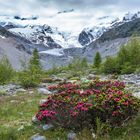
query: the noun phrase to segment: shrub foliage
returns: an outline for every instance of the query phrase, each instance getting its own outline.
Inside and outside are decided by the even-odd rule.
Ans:
[[[97,52],[94,59],[94,65],[96,68],[100,68],[99,67],[101,63],[101,56],[99,52]]]
[[[33,57],[31,59],[29,63],[29,67],[21,72],[20,71],[19,78],[20,82],[22,86],[26,88],[30,87],[34,87],[38,85],[40,83],[41,79],[41,73],[42,71],[39,59],[39,57],[37,49],[35,49],[33,53]]]
[[[104,72],[108,74],[113,73],[123,74],[127,74],[135,72],[140,66],[140,40],[139,42],[138,38],[134,38],[130,40],[127,45],[122,46],[116,57],[107,57],[107,58],[103,65],[104,65]]]
[[[136,113],[137,113],[139,105],[139,101],[129,93],[124,90],[125,86],[123,82],[115,81],[116,82],[106,81],[94,81],[87,84],[82,85],[76,84],[70,84],[72,83],[67,84],[52,86],[49,87],[50,90],[57,90],[58,92],[59,93],[48,97],[48,99],[44,103],[40,105],[39,110],[36,116],[40,122],[45,123],[52,123],[52,124],[66,128],[75,129],[81,129],[85,127],[92,127],[96,125],[96,118],[99,118],[102,122],[110,124],[112,126],[117,126],[121,125],[124,121],[129,119]]]
[[[13,78],[14,72],[14,71],[9,61],[5,55],[0,61],[0,84],[4,84],[11,80],[12,76]]]

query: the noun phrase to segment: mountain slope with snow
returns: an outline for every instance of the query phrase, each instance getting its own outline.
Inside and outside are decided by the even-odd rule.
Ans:
[[[32,25],[34,26],[30,26],[19,28],[13,28],[8,30],[10,31],[28,39],[33,43],[36,44],[43,44],[47,47],[54,48],[61,48],[78,47],[82,47],[79,43],[76,36],[75,36],[70,33],[66,33],[58,31],[58,29],[57,28],[53,28],[47,25],[42,25],[44,26],[38,25]]]
[[[126,14],[122,19],[122,20],[115,17],[111,17],[107,16],[96,19],[94,24],[92,23],[89,25],[84,27],[81,32],[76,32],[73,30],[70,32],[62,31],[57,27],[50,26],[45,24],[44,25],[32,24],[25,25],[23,24],[19,24],[15,22],[5,20],[5,21],[0,20],[0,39],[1,37],[0,43],[5,39],[10,39],[13,43],[13,39],[16,45],[14,49],[12,44],[11,48],[22,55],[22,51],[23,52],[29,55],[33,52],[34,48],[37,48],[39,52],[41,62],[46,70],[47,69],[53,67],[54,63],[57,66],[64,65],[68,64],[73,58],[77,57],[81,57],[81,58],[85,57],[89,60],[87,61],[92,63],[94,55],[98,50],[104,58],[109,55],[115,55],[118,51],[121,45],[125,44],[134,33],[138,32],[140,35],[140,12],[139,12],[135,14]],[[26,21],[27,22],[33,19],[20,20],[22,19],[13,19],[22,22]],[[9,49],[9,52],[6,52],[11,60],[14,61],[14,58],[11,59],[10,52],[11,50]],[[4,44],[9,46],[8,42],[4,43]],[[18,55],[16,52],[15,55],[18,59]],[[15,65],[13,61],[14,67]],[[8,49],[5,50],[8,51]],[[66,14],[68,13],[63,13]]]
[[[95,26],[93,26],[93,24],[87,26],[89,27],[84,28],[82,32],[79,34],[79,38],[78,39],[80,43],[82,46],[86,46],[95,41],[103,35],[103,33],[107,32],[108,31],[113,28],[117,27],[126,23],[127,22],[133,21],[134,20],[140,18],[140,12],[134,13],[130,13],[130,12],[126,14],[125,14],[123,18],[121,19],[114,17],[107,16],[103,17],[102,17],[95,19],[95,23],[93,23],[97,25]]]
[[[89,25],[85,26],[81,32],[76,32],[73,30],[70,31],[72,32],[62,31],[57,27],[53,27],[45,24],[43,25],[36,24],[39,20],[39,16],[15,16],[11,17],[5,16],[0,16],[0,25],[4,27],[10,31],[11,32],[21,36],[32,42],[34,44],[40,44],[45,46],[50,49],[57,48],[65,48],[78,47],[82,47],[86,46],[95,41],[100,37],[101,37],[103,33],[108,31],[110,29],[116,27],[125,23],[136,19],[140,17],[140,12],[136,12],[138,13],[127,13],[121,20],[117,17],[109,16],[100,17],[95,19],[94,22]],[[67,16],[66,15],[70,13],[74,13],[74,9],[70,9],[72,10],[64,11],[60,12],[56,14],[63,15]]]

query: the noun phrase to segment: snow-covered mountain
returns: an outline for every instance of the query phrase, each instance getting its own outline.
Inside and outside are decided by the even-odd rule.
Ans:
[[[129,12],[126,14],[125,15],[123,18],[123,22],[128,22],[135,19],[140,18],[140,11],[136,12],[138,13],[131,13]]]
[[[62,32],[58,30],[58,28],[51,27],[48,25],[42,25],[44,26],[38,25],[29,25],[29,26],[18,28],[13,28],[8,30],[10,31],[28,39],[33,43],[36,44],[43,44],[47,47],[52,48],[61,48],[78,47],[82,47],[78,41],[78,35],[76,35],[73,33]]]
[[[108,31],[108,30],[112,28],[123,24],[127,22],[129,22],[138,18],[140,18],[140,12],[134,13],[127,12],[129,13],[125,14],[123,18],[121,19],[114,17],[107,16],[98,18],[99,19],[95,19],[95,22],[96,26],[93,26],[93,24],[89,25],[87,26],[89,27],[84,28],[82,32],[79,34],[79,38],[78,39],[81,45],[84,46],[88,45],[99,38],[103,33]]]
[[[42,44],[46,46],[46,47],[50,49],[57,48],[63,48],[78,47],[82,47],[80,43],[78,41],[78,33],[74,32],[70,32],[58,31],[60,30],[56,27],[52,27],[44,23],[44,25],[40,24],[38,24],[39,20],[38,22],[39,17],[37,16],[21,16],[15,15],[17,16],[0,16],[0,26],[1,26],[7,29],[11,32],[17,34],[15,35],[20,35],[20,36],[25,38],[30,41],[34,44]],[[72,8],[71,10],[59,12],[59,13],[56,14],[61,14],[65,13],[66,14],[74,11]]]
[[[128,13],[121,19],[120,19],[116,17],[108,16],[100,17],[94,20],[94,22],[89,25],[85,26],[81,32],[75,32],[73,29],[71,32],[63,31],[56,27],[52,27],[51,25],[45,25],[47,24],[41,25],[37,24],[33,24],[36,19],[36,21],[40,18],[37,16],[0,16],[0,24],[1,26],[6,28],[7,29],[11,32],[15,34],[25,38],[30,41],[34,44],[39,44],[47,46],[45,47],[50,49],[57,48],[65,48],[82,47],[86,46],[95,41],[105,32],[112,28],[120,25],[140,17],[140,12],[136,12],[138,13]],[[64,13],[66,14],[70,12],[74,12],[74,9],[72,9],[68,11],[63,11],[56,14],[60,14]]]
[[[24,20],[13,17],[4,16],[0,16],[0,43],[4,45],[5,51],[1,45],[0,52],[0,56],[4,54],[8,54],[8,58],[13,62],[11,62],[14,67],[19,69],[15,63],[19,58],[18,51],[24,57],[24,53],[30,57],[32,52],[33,52],[34,48],[38,49],[40,55],[40,59],[45,69],[51,68],[54,64],[58,66],[68,64],[75,57],[82,57],[80,58],[86,57],[88,60],[88,62],[92,62],[94,56],[98,50],[102,55],[104,57],[111,55],[115,55],[118,51],[120,46],[127,42],[129,38],[137,31],[140,35],[140,12],[139,12],[135,14],[128,13],[121,19],[107,16],[98,18],[94,20],[94,22],[87,26],[84,26],[82,32],[75,32],[75,30],[70,30],[72,32],[62,31],[57,27],[51,26],[44,24],[45,25],[37,24],[33,24],[37,19],[27,18]],[[16,55],[17,60],[14,60],[14,57],[10,57]],[[17,52],[12,51],[12,56],[10,48]],[[7,48],[6,44],[10,47]]]
[[[100,37],[103,33],[107,31],[113,27],[119,24],[120,23],[120,19],[119,18],[106,16],[107,17],[101,17],[95,20],[95,21],[97,25],[95,26],[92,25],[92,24],[85,28],[83,30],[79,35],[79,38],[78,39],[81,45],[83,46],[88,45]]]

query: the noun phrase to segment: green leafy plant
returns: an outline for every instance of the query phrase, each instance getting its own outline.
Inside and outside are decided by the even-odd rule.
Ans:
[[[14,71],[11,64],[10,63],[7,57],[5,56],[1,58],[3,59],[0,60],[0,84],[5,84],[11,80],[14,75]]]
[[[118,63],[118,61],[116,57],[109,57],[111,56],[107,57],[105,62],[103,64],[103,72],[107,74],[121,73],[120,72],[120,67]]]
[[[140,69],[140,42],[137,37],[133,37],[126,45],[122,46],[120,50],[117,55],[118,56],[112,57],[107,57],[106,61],[103,64],[104,68],[103,72],[108,74],[113,73],[123,74],[127,74],[135,72],[139,67]]]
[[[39,84],[41,80],[41,76],[42,70],[39,59],[39,57],[37,49],[35,49],[33,53],[33,57],[31,59],[29,63],[29,67],[21,72],[19,74],[19,80],[21,85],[26,88],[30,87],[34,87],[38,85]]]
[[[85,68],[88,67],[88,63],[86,58],[83,58],[81,61],[81,67]]]
[[[101,61],[101,56],[99,52],[97,52],[94,59],[94,66],[97,68],[99,68],[100,65],[102,60]]]

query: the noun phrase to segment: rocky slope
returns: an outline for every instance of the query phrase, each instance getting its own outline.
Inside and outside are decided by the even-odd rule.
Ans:
[[[40,51],[46,50],[45,46],[41,45],[34,45],[28,40],[24,38],[14,34],[10,32],[6,29],[0,26],[0,58],[2,58],[5,54],[9,60],[14,68],[18,70],[20,70],[22,68],[21,63],[21,61],[25,62],[25,64],[27,64],[31,56],[32,52],[35,49],[33,48],[38,48],[39,52]]]
[[[98,25],[94,26],[96,25],[93,26],[91,23],[90,27],[88,24],[88,27],[84,28],[82,32],[79,35],[79,36],[78,40],[81,45],[84,46],[88,45],[97,39],[105,32],[109,30],[109,29],[119,25],[121,21],[119,18],[106,16],[104,17],[99,18],[96,20],[94,21],[98,23],[95,23]]]
[[[102,35],[98,40],[101,42],[103,42],[119,38],[122,38],[129,37],[135,34],[140,35],[140,18],[136,19],[132,21],[126,22],[126,23],[119,26],[117,26],[109,30]]]
[[[12,65],[15,69],[20,70],[22,68],[21,63],[21,61],[24,61],[27,66],[27,64],[30,58],[30,54],[29,54],[25,51],[21,49],[23,49],[21,44],[18,44],[17,41],[11,38],[5,39],[6,38],[1,38],[0,36],[0,58],[4,55],[6,55]]]
[[[128,37],[132,35],[133,32],[134,34],[134,30],[130,28],[134,28],[132,26],[136,24],[132,22],[134,21],[138,23],[139,22],[134,20],[139,20],[140,16],[140,12],[136,12],[138,13],[129,13],[125,14],[123,18],[121,19],[114,17],[110,17],[108,16],[99,18],[97,19],[99,20],[95,21],[97,25],[95,26],[91,25],[91,27],[84,28],[82,32],[79,35],[79,39],[78,37],[79,42],[82,46],[86,46],[100,38],[102,36],[103,39],[105,35],[107,41],[107,37],[108,39],[109,40],[111,39],[108,37],[112,37],[112,34],[115,34],[109,31],[111,30],[115,30],[116,34],[121,34],[121,36],[117,36],[113,38],[113,39],[125,37],[127,36]],[[139,24],[134,27],[135,29],[135,31],[137,31]],[[107,36],[108,32],[110,32],[111,33]],[[104,39],[102,42],[105,41]],[[131,32],[132,30],[132,34]],[[139,30],[138,31],[139,33]]]
[[[115,26],[111,28],[107,30],[109,31],[104,32],[100,37],[88,45],[87,45],[81,49],[75,49],[76,51],[71,50],[73,49],[67,49],[65,52],[71,56],[75,56],[76,54],[80,57],[86,57],[90,63],[91,62],[92,62],[95,55],[97,51],[101,53],[103,59],[104,58],[107,56],[112,56],[116,55],[119,50],[120,47],[124,44],[126,44],[133,34],[137,33],[139,36],[140,32],[140,18],[137,18],[133,20],[129,20],[129,21],[122,24],[123,23],[120,23],[116,26]]]

